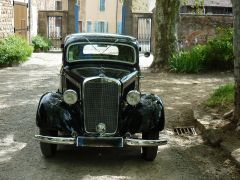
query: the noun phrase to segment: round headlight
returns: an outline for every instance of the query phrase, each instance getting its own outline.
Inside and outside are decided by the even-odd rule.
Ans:
[[[140,92],[139,92],[136,90],[131,90],[133,91],[129,91],[129,93],[128,93],[126,98],[128,103],[133,106],[137,105],[140,101]]]
[[[71,105],[76,103],[78,99],[78,95],[77,95],[76,91],[69,89],[70,90],[66,90],[63,95],[63,98],[64,102],[70,105]]]

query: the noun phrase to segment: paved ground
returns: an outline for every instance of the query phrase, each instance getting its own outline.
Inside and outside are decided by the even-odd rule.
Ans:
[[[61,55],[57,54],[38,54],[34,54],[31,60],[18,67],[0,69],[0,175],[0,179],[36,179],[108,179],[239,179],[240,175],[239,169],[225,156],[221,150],[212,148],[204,144],[200,136],[185,136],[177,137],[172,132],[172,127],[183,125],[191,125],[193,121],[191,110],[192,103],[202,99],[221,83],[228,82],[233,80],[230,74],[186,75],[159,73],[161,74],[153,74],[148,72],[144,72],[145,78],[141,84],[143,91],[150,91],[162,96],[165,103],[166,109],[167,127],[162,136],[169,138],[169,145],[159,148],[158,156],[154,162],[145,162],[139,157],[140,152],[139,148],[126,149],[122,150],[116,149],[85,149],[63,148],[61,147],[55,158],[46,161],[41,155],[38,143],[33,138],[34,134],[39,132],[35,125],[35,115],[39,98],[45,91],[55,91],[58,86],[59,80],[58,76],[61,62]]]

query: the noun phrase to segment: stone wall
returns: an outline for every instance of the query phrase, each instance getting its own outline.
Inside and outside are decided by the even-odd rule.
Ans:
[[[178,29],[178,34],[179,42],[181,47],[184,48],[195,45],[196,44],[200,44],[205,43],[208,39],[216,34],[216,30],[219,26],[221,28],[232,27],[233,25],[233,16],[227,15],[181,15],[180,18],[180,23]],[[128,13],[126,17],[126,22],[124,34],[131,35],[137,37],[137,32],[138,32],[137,28],[137,23],[133,15],[133,14],[128,11],[127,10]],[[152,47],[154,47],[154,29],[155,23],[153,17],[152,26]]]
[[[5,37],[10,34],[13,34],[14,32],[14,22],[13,1],[11,0],[1,0],[0,3],[0,39]]]
[[[179,32],[178,36],[182,47],[186,47],[191,46],[195,44],[204,43],[206,42],[208,38],[214,36],[216,33],[216,29],[219,27],[224,28],[233,26],[233,16],[223,15],[207,15],[203,16],[199,15],[181,15],[181,20],[179,26]]]

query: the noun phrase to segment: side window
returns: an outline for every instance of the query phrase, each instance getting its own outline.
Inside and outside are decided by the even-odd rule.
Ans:
[[[100,11],[105,11],[105,0],[100,0]]]

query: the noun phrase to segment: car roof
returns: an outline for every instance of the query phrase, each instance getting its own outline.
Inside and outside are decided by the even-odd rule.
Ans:
[[[65,40],[65,46],[71,43],[78,42],[108,42],[112,43],[117,42],[130,44],[135,45],[137,44],[137,40],[135,37],[123,35],[116,34],[100,33],[74,33],[76,34],[71,34],[66,37]]]

